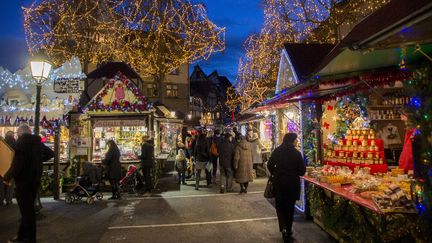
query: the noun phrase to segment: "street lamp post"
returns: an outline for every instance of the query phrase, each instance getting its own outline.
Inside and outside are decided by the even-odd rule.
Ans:
[[[42,55],[32,56],[32,58],[30,61],[30,65],[32,77],[36,83],[36,105],[35,110],[34,133],[35,135],[39,135],[40,112],[40,104],[42,84],[48,77],[51,70],[52,66]],[[42,206],[40,200],[39,194],[38,192],[35,201],[35,208],[38,214]]]
[[[32,76],[36,83],[36,102],[35,113],[34,130],[34,134],[39,135],[40,112],[40,105],[42,82],[46,80],[48,77],[51,70],[52,66],[45,58],[38,56],[34,56],[30,62],[30,64]]]

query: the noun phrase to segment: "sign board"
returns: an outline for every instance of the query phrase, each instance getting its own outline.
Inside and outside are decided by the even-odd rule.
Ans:
[[[146,121],[144,120],[96,120],[94,124],[94,127],[115,127],[134,126],[146,126]]]
[[[83,79],[79,78],[60,78],[55,80],[54,81],[54,92],[59,93],[79,93],[84,90],[85,83]]]
[[[3,177],[9,169],[12,163],[13,158],[14,156],[14,152],[12,148],[6,143],[4,139],[0,138],[0,155],[1,153],[0,160],[0,176]]]
[[[81,156],[86,156],[88,152],[87,148],[77,148],[77,150],[76,155]]]

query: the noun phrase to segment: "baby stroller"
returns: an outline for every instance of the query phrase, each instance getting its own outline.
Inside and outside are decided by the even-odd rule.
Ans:
[[[125,176],[125,177],[120,180],[120,186],[121,192],[127,192],[131,194],[135,193],[136,195],[143,187],[143,183],[138,168],[134,165],[128,165],[128,170]]]
[[[70,204],[74,202],[81,201],[82,197],[87,197],[86,201],[88,205],[94,204],[95,198],[102,201],[103,195],[100,189],[103,187],[102,178],[102,168],[92,163],[88,162],[84,162],[82,168],[83,166],[83,175],[76,178],[75,184],[71,191],[66,193],[66,203]]]

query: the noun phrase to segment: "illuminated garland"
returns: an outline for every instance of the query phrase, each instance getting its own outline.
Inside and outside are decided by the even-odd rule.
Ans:
[[[73,56],[77,56],[83,61],[86,71],[89,63],[98,64],[112,60],[125,61],[144,76],[159,78],[174,70],[183,64],[209,58],[212,53],[223,50],[225,46],[225,29],[217,26],[207,18],[205,7],[201,4],[193,4],[188,0],[158,0],[152,1],[130,0],[43,0],[39,3],[35,2],[29,7],[24,9],[24,24],[29,52],[34,53],[41,49],[46,51],[52,61],[57,64]]]
[[[150,102],[132,82],[125,76],[119,72],[114,78],[112,78],[90,103],[87,109],[90,111],[98,111],[102,112],[105,111],[109,112],[112,111],[133,112],[137,112],[148,111],[152,106]],[[133,93],[136,98],[136,101],[132,103],[126,100],[115,100],[108,104],[103,104],[102,100],[108,93],[109,90],[114,88],[114,86],[119,80]]]

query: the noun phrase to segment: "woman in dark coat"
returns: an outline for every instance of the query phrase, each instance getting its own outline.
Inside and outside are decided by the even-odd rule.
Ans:
[[[292,226],[294,213],[295,201],[300,198],[300,180],[299,176],[304,176],[306,169],[301,153],[295,148],[297,141],[297,134],[293,133],[286,133],[283,139],[283,143],[272,152],[267,166],[273,176],[273,181],[277,214],[279,223],[279,227],[285,242],[290,242],[290,238],[292,234]]]
[[[113,140],[111,140],[107,142],[108,150],[102,162],[105,167],[106,173],[111,185],[112,189],[112,197],[108,199],[119,199],[120,197],[119,185],[119,181],[121,178],[121,170],[120,157],[120,153],[119,149],[116,144]]]

